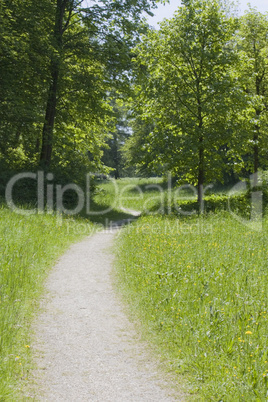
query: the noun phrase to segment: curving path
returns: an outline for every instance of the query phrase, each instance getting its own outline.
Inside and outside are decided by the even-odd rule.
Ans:
[[[57,263],[50,275],[47,284],[48,297],[42,302],[43,311],[36,324],[36,343],[34,350],[37,369],[34,373],[36,388],[34,399],[42,401],[92,401],[135,402],[142,401],[163,402],[168,401],[183,400],[182,395],[175,394],[157,371],[156,365],[153,363],[139,340],[139,336],[125,315],[113,290],[110,276],[113,258],[110,248],[118,230],[112,229],[96,234],[73,246],[69,250]]]

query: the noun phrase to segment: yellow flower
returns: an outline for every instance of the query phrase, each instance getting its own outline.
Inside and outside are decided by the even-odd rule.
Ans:
[[[252,332],[250,331],[246,331],[245,334],[252,334]]]

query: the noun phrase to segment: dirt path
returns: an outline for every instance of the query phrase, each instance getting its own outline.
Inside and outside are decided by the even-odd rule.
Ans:
[[[120,401],[124,402],[133,401],[167,401],[184,400],[172,395],[172,391],[168,392],[168,386],[158,373],[155,364],[151,362],[141,343],[137,342],[138,335],[124,314],[112,287],[110,275],[113,256],[110,249],[117,230],[98,233],[71,247],[67,253],[61,258],[50,275],[47,283],[48,297],[43,302],[44,311],[38,319],[36,334],[37,343],[34,348],[38,368],[34,375],[38,390],[35,399],[42,401]]]

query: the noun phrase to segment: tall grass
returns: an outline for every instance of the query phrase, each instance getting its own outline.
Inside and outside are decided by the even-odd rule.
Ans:
[[[184,220],[162,217],[145,217],[123,231],[119,240],[117,257],[118,277],[124,293],[130,300],[134,310],[143,323],[149,337],[155,341],[159,349],[169,361],[174,371],[188,374],[198,400],[225,401],[268,401],[268,327],[267,320],[268,308],[267,304],[268,286],[268,226],[266,221],[262,232],[256,232],[239,223],[226,213]]]
[[[31,340],[30,327],[31,319],[37,305],[36,301],[42,290],[42,284],[56,258],[74,241],[81,237],[76,227],[79,222],[69,219],[63,219],[61,226],[54,215],[34,215],[26,217],[14,213],[4,207],[0,207],[0,251],[1,255],[0,264],[0,385],[0,400],[19,400],[19,393],[26,379],[31,359]],[[91,223],[84,221],[88,228],[94,228]]]

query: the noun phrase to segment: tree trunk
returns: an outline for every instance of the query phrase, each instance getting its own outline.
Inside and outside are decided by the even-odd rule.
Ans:
[[[258,123],[257,125],[256,123],[255,127],[253,139],[254,144],[253,149],[253,156],[254,172],[253,170],[254,176],[253,185],[254,187],[258,185],[258,180],[259,160],[259,143],[258,145],[260,130]],[[260,88],[261,84],[261,80],[257,75],[256,80],[256,93],[259,97],[261,91]],[[255,110],[256,114],[256,118],[259,120],[261,114],[261,110],[257,109]]]
[[[57,107],[57,100],[58,84],[60,71],[60,67],[62,52],[62,39],[64,30],[63,27],[64,15],[68,0],[57,0],[57,7],[56,11],[55,20],[54,32],[53,37],[55,45],[55,52],[51,60],[51,65],[50,69],[51,77],[51,81],[49,89],[47,102],[46,109],[45,121],[43,126],[42,137],[42,143],[40,157],[40,165],[44,168],[48,169],[51,162],[53,143],[53,135],[54,125]]]
[[[114,134],[114,154],[115,170],[115,179],[119,179],[120,178],[119,167],[119,160],[118,143],[118,138],[117,134]]]
[[[48,98],[47,103],[45,121],[43,128],[42,135],[42,145],[40,157],[40,163],[44,168],[48,168],[50,164],[51,160],[52,152],[53,134],[54,124],[56,114],[57,98],[57,90],[59,73],[59,69],[55,65],[55,70],[52,78],[52,82],[50,86]]]
[[[198,126],[199,137],[198,139],[199,143],[199,147],[198,180],[198,196],[199,214],[202,214],[204,211],[203,190],[204,184],[204,177],[205,173],[204,164],[204,139],[202,131],[203,126],[202,107],[201,101],[199,93],[199,84],[198,86],[198,95],[197,99],[198,105],[198,119],[199,123]]]
[[[198,198],[199,212],[201,215],[204,211],[203,189],[204,185],[204,155],[203,142],[203,138],[202,135],[199,139],[199,157],[198,176]]]
[[[259,147],[258,143],[259,135],[259,127],[257,124],[255,127],[254,138],[253,136],[254,144],[253,150],[254,156],[254,176],[253,185],[255,188],[258,184],[258,179],[259,161]]]

